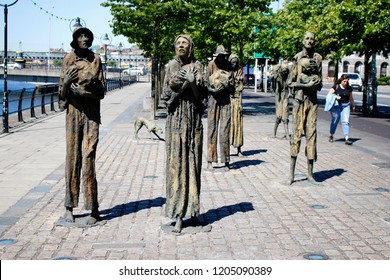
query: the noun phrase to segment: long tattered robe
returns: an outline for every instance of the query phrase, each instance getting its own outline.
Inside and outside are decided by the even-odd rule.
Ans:
[[[288,82],[289,87],[292,88],[294,97],[293,110],[293,126],[290,153],[292,157],[296,157],[298,155],[300,148],[302,135],[304,134],[306,138],[306,148],[305,152],[308,160],[317,160],[317,149],[316,145],[317,141],[317,114],[318,108],[317,91],[321,89],[322,84],[310,88],[296,89],[296,84],[306,84],[313,80],[322,80],[322,56],[315,52],[311,57],[305,49],[294,56],[291,73]],[[315,67],[311,67],[311,62],[315,62]]]
[[[289,120],[289,91],[287,83],[287,80],[289,72],[288,66],[284,65],[276,65],[280,67],[273,71],[275,71],[273,82],[275,82],[275,106],[276,122],[279,123],[283,121],[284,124],[288,124]]]
[[[233,90],[233,79],[230,71],[228,65],[220,65],[219,68],[214,60],[209,63],[206,76],[209,77],[207,81],[211,87],[216,89],[224,78],[229,87],[215,93],[210,92],[208,99],[208,162],[218,162],[218,155],[217,150],[218,142],[219,140],[220,152],[220,158],[222,163],[230,163],[230,139],[231,113],[230,96]]]
[[[230,143],[234,148],[238,148],[243,146],[243,125],[242,102],[242,92],[244,88],[242,80],[242,71],[239,67],[239,70],[233,71],[234,89],[234,93],[230,96],[231,104],[231,115],[230,138]]]
[[[66,190],[65,195],[65,207],[69,207],[73,208],[78,206],[80,190],[81,172],[83,176],[83,184],[84,206],[86,210],[98,209],[98,196],[95,163],[96,153],[99,135],[100,113],[100,100],[104,98],[105,90],[105,85],[100,57],[89,50],[87,58],[79,58],[73,50],[64,57],[64,61],[60,79],[60,87],[59,102],[61,107],[66,110],[66,156],[65,179]],[[67,69],[74,67],[78,69],[78,85],[85,90],[85,96],[77,96],[73,93],[71,88],[65,88],[63,83]]]
[[[199,215],[200,207],[199,200],[201,185],[201,172],[203,140],[203,133],[202,116],[207,103],[207,90],[204,86],[203,76],[204,72],[202,64],[194,60],[185,64],[175,57],[169,62],[165,78],[162,99],[166,102],[168,111],[166,122],[166,202],[165,213],[168,218],[187,217],[195,217]],[[178,71],[184,67],[193,67],[197,69],[196,84],[202,100],[197,100],[190,86],[184,85],[185,89],[181,90],[184,83],[178,76]]]

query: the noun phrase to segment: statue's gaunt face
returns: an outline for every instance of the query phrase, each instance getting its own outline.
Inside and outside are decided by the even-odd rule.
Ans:
[[[77,40],[79,48],[82,49],[87,49],[88,47],[88,43],[90,38],[89,38],[85,35],[87,34],[81,33]]]
[[[188,58],[190,50],[190,43],[186,38],[182,37],[181,37],[177,39],[175,47],[176,55],[176,56],[182,60],[186,60]]]
[[[237,58],[233,58],[231,61],[231,66],[234,70],[235,69],[238,67],[238,59]]]
[[[305,34],[304,41],[304,47],[307,48],[312,48],[314,45],[315,40],[314,35],[314,34],[310,32],[306,32]]]

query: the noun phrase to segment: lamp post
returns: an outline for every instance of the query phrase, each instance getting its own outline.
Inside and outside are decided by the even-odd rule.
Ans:
[[[121,42],[120,42],[118,46],[119,54],[119,78],[120,88],[122,88],[122,72],[121,59],[121,55],[123,46]]]
[[[8,90],[7,83],[8,69],[7,65],[8,61],[8,55],[7,50],[8,46],[7,37],[8,30],[7,26],[8,18],[8,7],[12,6],[18,2],[18,0],[17,0],[10,4],[0,4],[0,6],[4,6],[4,86],[3,107],[3,114],[2,118],[3,122],[3,133],[8,133],[9,131],[8,114]]]
[[[131,59],[132,51],[130,46],[129,48],[129,58],[128,69],[132,68],[131,67]]]
[[[102,44],[104,45],[104,55],[105,67],[104,72],[105,76],[105,80],[107,80],[107,47],[110,43],[111,45],[111,37],[106,33],[103,35],[102,35],[100,39]]]

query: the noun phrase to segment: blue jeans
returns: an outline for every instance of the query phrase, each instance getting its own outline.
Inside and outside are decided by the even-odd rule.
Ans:
[[[350,123],[349,125],[350,111],[350,103],[341,103],[343,104],[339,104],[339,106],[334,106],[331,111],[330,113],[332,118],[330,126],[330,133],[332,136],[335,132],[340,119],[341,119],[342,129],[343,129],[344,137],[349,137],[349,131]]]

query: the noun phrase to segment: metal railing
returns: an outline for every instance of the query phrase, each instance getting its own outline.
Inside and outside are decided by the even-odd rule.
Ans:
[[[61,111],[58,104],[59,84],[47,84],[34,87],[15,90],[8,90],[6,94],[8,98],[8,116],[14,116],[13,125],[16,122],[21,123],[25,122],[24,118],[28,117],[33,118],[37,118],[37,115],[48,115],[48,111],[52,112]],[[106,79],[106,85],[107,91],[111,91],[117,89],[127,86],[137,81],[136,76],[126,76],[125,78],[115,77]],[[0,102],[0,118],[3,118],[2,102]]]
[[[7,90],[8,100],[8,115],[12,115],[17,114],[17,122],[24,122],[23,116],[23,112],[29,110],[31,119],[36,117],[36,109],[40,106],[40,114],[47,115],[46,109],[46,105],[50,105],[50,111],[55,111],[55,104],[58,100],[58,84],[48,84],[46,85],[38,86],[34,88],[25,88],[18,90]],[[0,115],[2,116],[3,112],[0,109]]]

